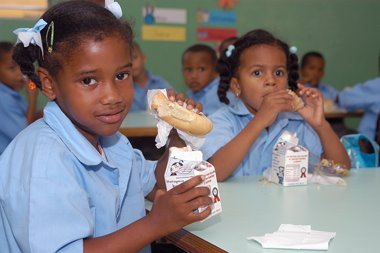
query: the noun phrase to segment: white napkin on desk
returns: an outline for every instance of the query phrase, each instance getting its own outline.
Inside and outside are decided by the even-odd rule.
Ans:
[[[254,240],[260,243],[263,248],[270,248],[293,249],[318,250],[328,250],[329,242],[337,234],[334,232],[328,232],[311,230],[311,225],[302,225],[282,224],[276,232],[262,236],[254,236],[246,238],[249,240]]]

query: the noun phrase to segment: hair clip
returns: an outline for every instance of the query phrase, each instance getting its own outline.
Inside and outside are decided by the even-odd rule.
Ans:
[[[39,19],[33,28],[19,28],[13,31],[17,36],[17,40],[16,44],[21,42],[22,44],[23,42],[24,47],[28,47],[31,44],[39,46],[41,50],[42,56],[43,58],[43,53],[44,53],[42,41],[40,32],[47,24],[43,19]]]
[[[112,12],[114,16],[118,19],[122,17],[122,11],[121,7],[118,2],[116,2],[113,0],[105,0],[105,8]]]
[[[229,58],[232,54],[232,53],[235,48],[235,46],[233,45],[229,45],[226,52],[225,53],[226,57]]]
[[[289,48],[289,52],[292,54],[296,54],[298,49],[294,46],[293,46]]]
[[[48,52],[51,54],[53,50],[54,38],[54,31],[55,33],[54,26],[54,21],[51,21],[51,22],[48,27],[47,29],[46,36],[45,41],[46,39],[46,44],[48,48]],[[49,38],[48,40],[49,35],[50,33],[50,44],[49,42]]]

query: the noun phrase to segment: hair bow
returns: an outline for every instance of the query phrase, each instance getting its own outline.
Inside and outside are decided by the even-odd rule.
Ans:
[[[296,54],[298,49],[294,46],[293,46],[289,48],[290,53],[292,54]]]
[[[225,55],[229,58],[232,54],[232,53],[235,48],[235,46],[233,45],[229,45],[226,52],[225,51]]]
[[[40,32],[47,24],[43,19],[39,19],[33,28],[19,28],[13,31],[17,36],[17,40],[16,44],[22,42],[24,46],[24,47],[28,47],[30,43],[39,46],[41,50],[42,56],[44,51]]]
[[[116,2],[113,0],[105,0],[105,8],[107,9],[114,14],[115,17],[119,19],[120,18],[122,17],[122,11],[121,7],[118,2]]]

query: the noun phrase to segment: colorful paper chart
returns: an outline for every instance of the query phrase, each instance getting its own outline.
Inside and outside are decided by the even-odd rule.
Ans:
[[[197,32],[197,40],[200,41],[221,41],[227,38],[237,36],[237,30],[234,28],[216,28],[202,27],[198,27]]]
[[[181,26],[172,26],[150,25],[143,25],[142,28],[142,39],[144,40],[159,41],[174,41],[181,42],[186,41],[186,28]]]

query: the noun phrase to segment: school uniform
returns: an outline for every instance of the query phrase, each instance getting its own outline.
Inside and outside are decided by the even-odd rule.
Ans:
[[[359,132],[366,134],[369,138],[374,139],[376,131],[376,124],[378,116],[380,113],[380,77],[355,85],[351,88],[347,88],[340,92],[338,101],[340,106],[350,111],[360,109],[364,109],[365,111],[358,128]]]
[[[0,132],[0,155],[6,147],[19,132],[27,126],[26,114],[27,110],[27,104],[23,96],[21,95],[15,90],[2,83],[0,83]]]
[[[152,74],[153,73],[147,72],[146,73],[148,76],[148,80],[147,84],[143,87],[142,87],[136,82],[134,82],[134,96],[132,105],[130,111],[146,111],[148,107],[147,104],[147,91],[150,89],[172,89],[172,86],[166,81],[160,77]]]
[[[139,219],[145,215],[144,197],[152,190],[156,182],[154,171],[157,162],[146,161],[140,151],[133,149],[126,138],[119,133],[106,137],[101,137],[99,141],[102,147],[104,156],[100,154],[76,128],[61,110],[55,102],[49,102],[44,111],[44,118],[37,121],[20,133],[8,147],[0,158],[0,243],[2,252],[83,252],[83,239],[102,236],[113,232]],[[149,246],[142,251],[149,252]]]
[[[335,101],[337,96],[339,92],[333,87],[329,85],[323,83],[319,83],[315,88],[316,88],[320,91],[323,96],[325,100],[328,99]],[[315,87],[308,83],[304,85],[307,87]]]
[[[233,173],[232,176],[262,175],[263,171],[270,167],[272,162],[272,151],[275,144],[284,130],[297,134],[299,140],[299,144],[305,147],[309,150],[310,154],[309,164],[311,165],[319,162],[319,159],[323,151],[319,137],[309,124],[306,123],[298,113],[288,112],[284,113],[280,113],[274,123],[268,128],[263,130],[241,163]],[[246,127],[246,125],[255,117],[248,110],[241,100],[236,100],[234,104],[223,108],[214,113],[210,118],[213,123],[213,129],[206,137],[205,144],[201,147],[205,160],[209,159],[214,153],[229,142]]]
[[[227,105],[220,101],[217,92],[219,84],[220,79],[221,78],[217,77],[206,86],[202,89],[196,92],[194,92],[190,90],[188,90],[187,95],[187,97],[192,99],[199,103],[201,103],[203,107],[203,113],[207,116],[209,116],[220,108],[225,106]],[[229,91],[228,90],[227,95],[227,96],[231,103],[236,97]]]

